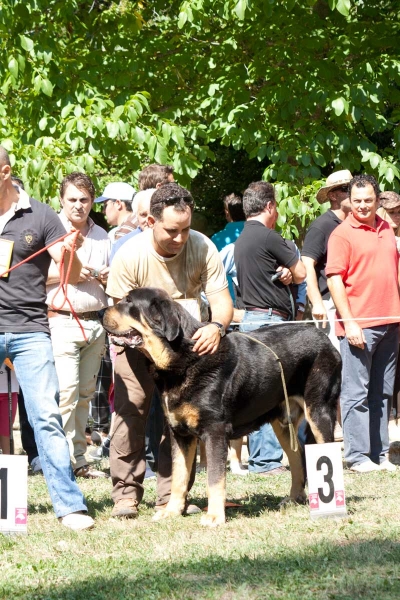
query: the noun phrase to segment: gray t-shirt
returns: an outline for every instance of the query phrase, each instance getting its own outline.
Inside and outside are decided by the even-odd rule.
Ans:
[[[0,280],[0,333],[25,333],[42,331],[49,332],[46,299],[46,281],[51,258],[47,251],[16,269]],[[14,242],[12,253],[11,266],[15,265],[64,235],[66,231],[57,214],[47,205],[30,198],[29,201],[19,202],[15,213],[5,225],[0,237]]]

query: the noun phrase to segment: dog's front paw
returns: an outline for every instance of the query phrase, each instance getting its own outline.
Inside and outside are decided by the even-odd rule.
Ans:
[[[166,507],[162,509],[157,511],[152,518],[153,521],[159,521],[170,518],[177,517],[182,515],[183,510],[183,508],[181,512],[179,509],[168,508],[168,506],[166,506]]]
[[[218,525],[223,525],[225,522],[225,514],[223,513],[217,513],[215,514],[207,512],[207,513],[202,515],[201,520],[200,522],[202,526],[213,527],[220,526]]]
[[[305,492],[301,492],[296,495],[292,497],[293,496],[288,496],[282,499],[279,505],[280,508],[284,508],[287,506],[293,505],[306,504],[307,500],[307,498]]]

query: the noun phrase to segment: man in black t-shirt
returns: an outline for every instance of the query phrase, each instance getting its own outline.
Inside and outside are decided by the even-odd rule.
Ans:
[[[298,284],[303,282],[306,274],[304,266],[297,256],[296,252],[274,229],[278,216],[273,186],[266,182],[257,182],[250,184],[243,196],[243,208],[247,220],[242,233],[236,242],[234,255],[240,292],[245,306],[245,315],[238,329],[243,332],[248,332],[277,321],[284,321],[293,318],[289,286],[293,282]],[[259,430],[249,434],[249,471],[262,475],[272,475],[284,472],[281,462],[283,455],[282,449],[270,424],[266,423]],[[282,273],[280,279],[270,280],[277,273]]]
[[[31,198],[22,189],[12,184],[10,159],[5,149],[0,145],[0,365],[8,357],[12,362],[23,393],[29,421],[34,430],[41,463],[55,512],[61,523],[70,529],[77,530],[88,529],[95,523],[86,513],[86,505],[82,494],[74,478],[71,466],[67,441],[63,432],[58,403],[58,383],[54,363],[48,323],[45,284],[51,257],[59,265],[61,258],[63,244],[66,249],[66,269],[68,264],[71,247],[71,236],[55,244],[50,248],[5,276],[1,276],[10,267],[29,257],[61,237],[66,233],[58,217],[50,207]],[[81,268],[81,262],[75,257],[71,273],[71,281],[77,281]],[[81,245],[83,240],[78,238],[77,245]]]
[[[312,315],[315,320],[322,320],[322,326],[335,347],[339,350],[340,348],[338,339],[335,334],[334,320],[335,316],[335,308],[329,292],[325,272],[327,257],[327,246],[330,235],[335,228],[346,218],[350,211],[350,204],[348,188],[348,184],[352,178],[350,171],[344,170],[333,173],[328,177],[325,185],[317,192],[317,199],[321,204],[330,201],[330,210],[319,217],[309,226],[302,249],[302,257],[307,273],[307,294],[312,305]]]

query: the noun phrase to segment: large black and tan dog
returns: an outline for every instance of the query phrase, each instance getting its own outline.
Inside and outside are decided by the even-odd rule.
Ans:
[[[222,338],[218,351],[212,355],[199,356],[192,351],[194,343],[190,338],[201,325],[179,304],[175,302],[162,290],[151,288],[133,289],[120,303],[104,311],[103,326],[113,336],[146,354],[152,360],[157,385],[162,396],[163,407],[172,432],[173,461],[172,489],[171,498],[165,509],[155,514],[157,519],[179,514],[184,510],[190,472],[195,456],[198,437],[205,443],[208,469],[208,513],[202,517],[202,524],[213,526],[225,522],[225,470],[229,440],[243,436],[256,429],[266,422],[270,422],[283,448],[288,456],[292,477],[290,499],[296,502],[305,502],[305,476],[301,453],[292,451],[289,439],[288,419],[279,364],[271,349],[280,359],[284,370],[292,420],[296,428],[305,415],[309,425],[308,443],[332,442],[340,384],[341,359],[327,336],[312,325],[300,324],[294,326],[283,324],[263,327],[249,336],[233,332]]]

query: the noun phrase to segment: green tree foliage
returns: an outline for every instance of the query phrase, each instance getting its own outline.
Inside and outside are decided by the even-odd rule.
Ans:
[[[398,52],[400,2],[389,0],[223,0],[149,1],[5,0],[0,3],[0,140],[12,153],[18,170],[33,194],[42,199],[55,199],[57,183],[65,173],[75,169],[83,170],[103,182],[112,177],[133,182],[140,167],[150,161],[172,164],[179,180],[186,185],[218,155],[221,144],[260,162],[264,178],[276,183],[280,205],[280,225],[286,235],[297,235],[320,209],[315,200],[315,191],[332,169],[347,168],[354,172],[365,170],[377,176],[383,188],[399,189],[400,62]]]

